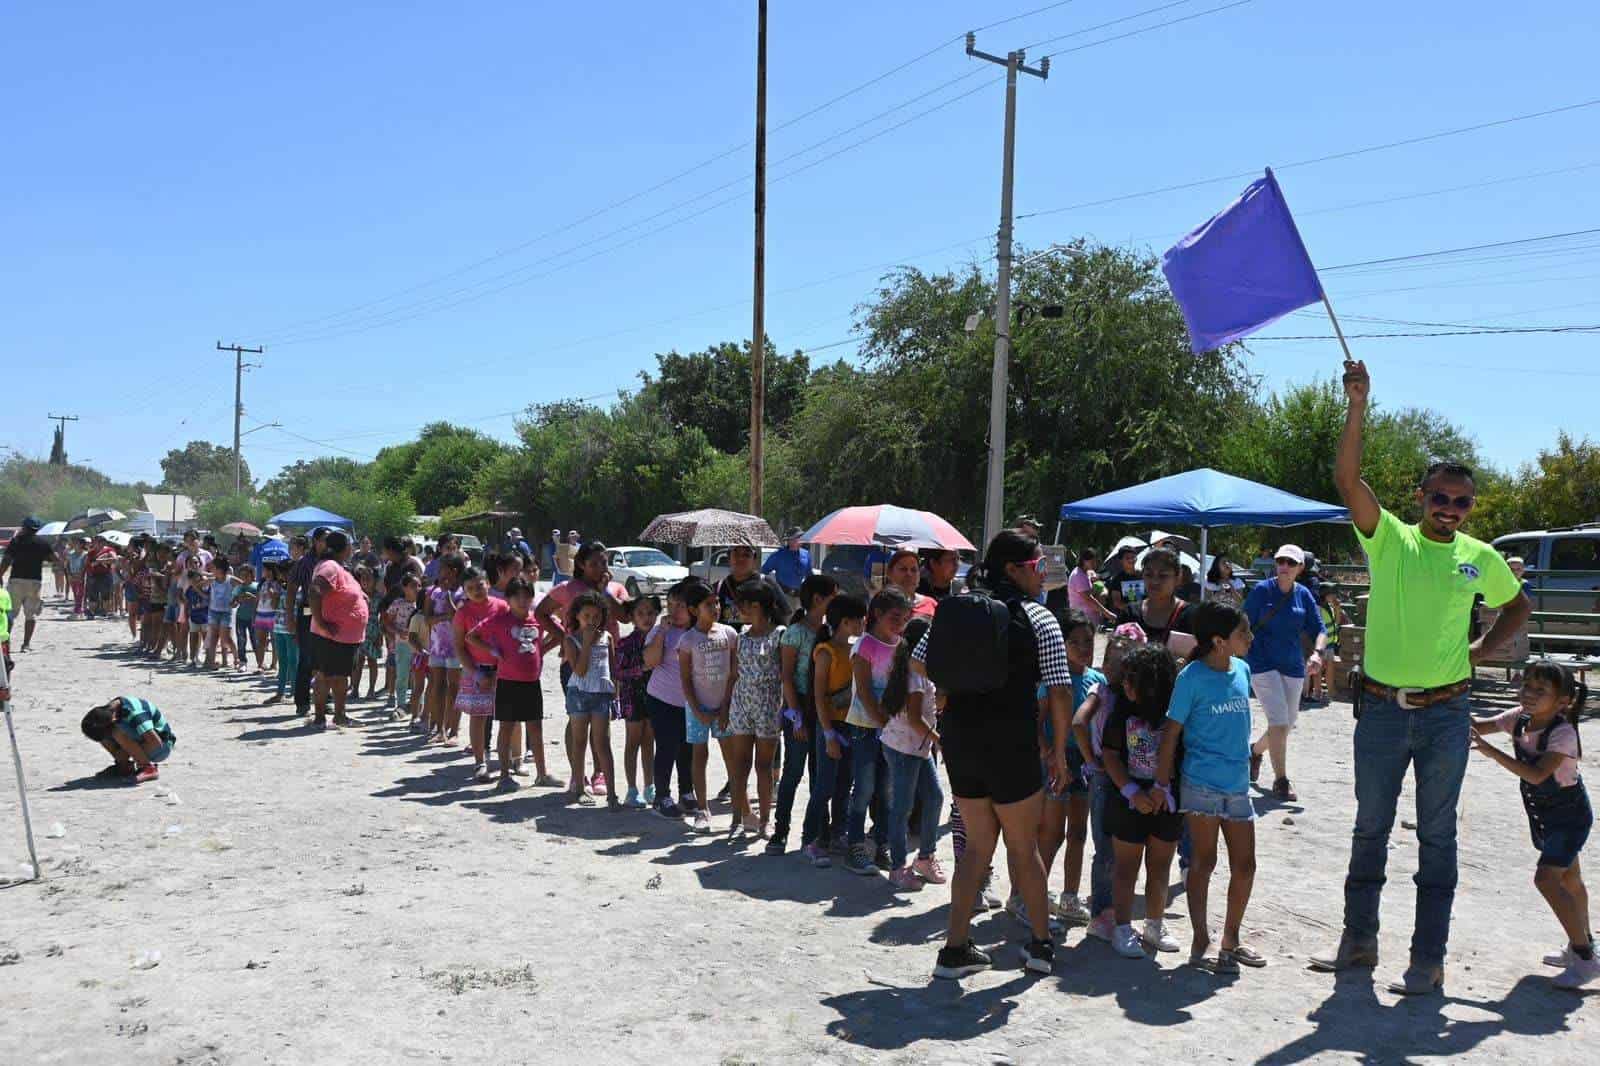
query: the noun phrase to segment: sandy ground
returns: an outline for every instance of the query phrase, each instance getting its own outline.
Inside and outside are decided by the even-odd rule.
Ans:
[[[1592,1061],[1600,1002],[1551,989],[1539,956],[1560,943],[1559,929],[1531,885],[1533,856],[1512,777],[1478,757],[1469,774],[1451,964],[1444,998],[1402,1002],[1381,987],[1403,967],[1412,919],[1413,834],[1396,830],[1378,984],[1366,972],[1337,979],[1307,972],[1305,957],[1336,940],[1352,810],[1348,706],[1307,711],[1293,742],[1298,805],[1261,808],[1260,869],[1246,935],[1272,962],[1229,981],[1179,965],[1180,954],[1132,962],[1070,930],[1052,978],[1024,976],[1015,954],[1022,930],[1004,914],[974,924],[980,944],[1005,946],[996,970],[954,985],[929,978],[949,901],[940,889],[895,897],[885,883],[700,836],[649,814],[569,807],[547,790],[504,795],[471,782],[468,758],[429,748],[363,701],[361,729],[313,734],[285,708],[265,707],[258,679],[198,675],[131,661],[123,624],[71,621],[50,604],[32,652],[18,656],[16,719],[45,879],[0,892],[0,1063],[319,1063],[424,1061],[754,1063],[778,1062],[1297,1061]],[[107,761],[77,731],[90,703],[127,691],[155,699],[181,738],[157,785],[101,787],[91,775]],[[9,762],[0,789],[0,872],[14,874],[25,853]],[[1170,907],[1175,935],[1189,939],[1181,894]],[[1221,874],[1212,893],[1213,927],[1220,925]],[[565,777],[564,758],[550,745],[551,767]],[[560,706],[548,676],[546,707]]]

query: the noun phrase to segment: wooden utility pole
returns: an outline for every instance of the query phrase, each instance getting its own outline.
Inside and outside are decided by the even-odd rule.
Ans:
[[[761,515],[764,507],[764,415],[765,393],[764,367],[765,347],[764,316],[764,236],[766,201],[766,76],[767,54],[767,0],[758,0],[758,35],[756,93],[753,301],[753,321],[751,345],[752,384],[750,450],[751,477],[750,514]]]

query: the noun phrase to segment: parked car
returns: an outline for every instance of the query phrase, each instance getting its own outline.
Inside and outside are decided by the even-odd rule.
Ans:
[[[19,531],[19,527],[9,526],[0,526],[0,552],[6,547]]]
[[[714,586],[730,573],[730,567],[728,557],[730,549],[726,548],[713,549],[711,556],[690,563],[688,569],[690,574],[701,579]],[[761,555],[761,566],[778,549],[774,547],[760,549]]]
[[[463,533],[455,533],[451,534],[457,538],[462,554],[467,556],[473,565],[481,567],[484,561],[484,547],[482,541],[474,535]]]
[[[1600,523],[1588,523],[1582,525],[1503,535],[1493,541],[1493,546],[1504,555],[1522,557],[1527,569],[1526,578],[1533,584],[1536,609],[1541,611],[1584,612],[1600,612]]]
[[[647,594],[665,594],[668,589],[689,576],[690,570],[678,563],[660,549],[642,546],[625,546],[608,550],[608,564],[614,580],[623,584],[632,598]]]

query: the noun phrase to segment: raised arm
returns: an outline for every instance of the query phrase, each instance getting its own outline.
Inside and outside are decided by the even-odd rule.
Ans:
[[[1346,360],[1343,381],[1347,402],[1346,422],[1340,437],[1334,471],[1334,480],[1342,501],[1349,510],[1352,522],[1363,535],[1370,537],[1376,532],[1381,513],[1381,507],[1376,496],[1361,475],[1364,421],[1370,395],[1370,377],[1363,361]]]

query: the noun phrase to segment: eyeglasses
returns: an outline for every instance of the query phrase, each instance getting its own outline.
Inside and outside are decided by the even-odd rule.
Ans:
[[[1279,566],[1297,567],[1301,564],[1292,559],[1284,557],[1275,559],[1275,564]]]
[[[1043,576],[1047,574],[1049,566],[1049,559],[1045,556],[1039,556],[1031,563],[1036,574]]]
[[[1464,510],[1469,509],[1475,504],[1475,496],[1471,495],[1461,496],[1453,496],[1440,492],[1431,492],[1428,497],[1429,502],[1436,507],[1453,506],[1457,509]]]

